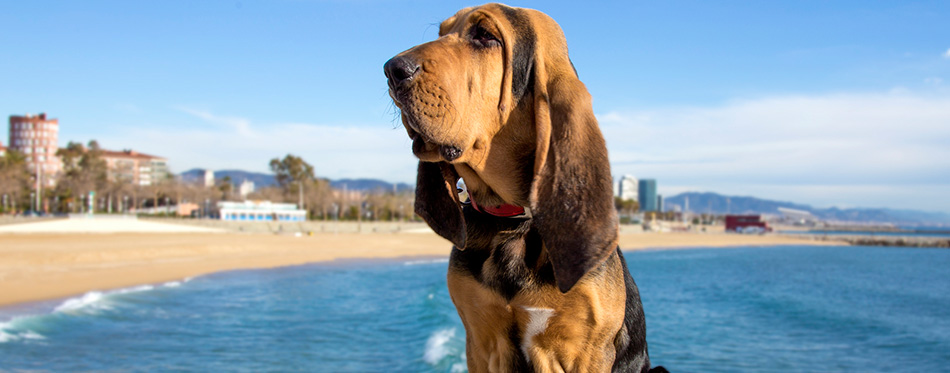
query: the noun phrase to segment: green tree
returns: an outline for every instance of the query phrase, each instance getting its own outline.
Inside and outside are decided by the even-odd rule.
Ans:
[[[326,221],[332,209],[332,205],[335,201],[333,191],[328,180],[317,179],[305,186],[304,195],[306,205],[308,209],[308,215],[313,217],[320,216]]]
[[[302,182],[310,182],[316,179],[313,166],[309,164],[300,157],[295,156],[291,154],[288,154],[282,159],[275,158],[270,161],[270,168],[275,173],[275,177],[280,187],[286,190],[294,187],[294,184]]]
[[[619,197],[615,197],[615,208],[619,211],[621,215],[631,215],[635,213],[639,210],[639,205],[638,201],[634,200],[624,200]]]
[[[233,187],[232,180],[230,176],[225,176],[218,184],[217,188],[220,192],[220,200],[229,200],[231,197],[233,191]]]
[[[3,157],[0,157],[0,211],[18,211],[23,199],[29,196],[29,187],[31,174],[27,168],[26,157],[21,153],[12,149],[8,149]]]
[[[303,208],[308,204],[304,204],[303,197],[305,193],[309,195],[307,188],[313,189],[317,181],[314,172],[314,167],[299,157],[290,154],[288,154],[282,159],[275,158],[270,161],[270,168],[275,174],[275,178],[284,194],[284,199],[306,205],[299,208]]]
[[[81,143],[69,142],[66,148],[59,149],[56,154],[63,161],[63,171],[62,176],[57,184],[56,194],[66,201],[77,201],[91,191],[98,193],[108,188],[107,165],[102,156],[102,151],[96,140],[91,140],[85,148]],[[77,202],[73,208],[81,207]]]

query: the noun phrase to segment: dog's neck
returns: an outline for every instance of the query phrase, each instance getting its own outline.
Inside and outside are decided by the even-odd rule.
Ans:
[[[495,168],[476,168],[466,163],[452,165],[460,177],[465,180],[469,196],[480,208],[497,206],[510,205],[524,207],[530,206],[528,198],[530,183],[530,178],[526,183],[520,175],[521,171],[517,168],[507,167],[503,169]]]
[[[530,207],[529,197],[534,174],[535,146],[536,135],[531,127],[512,125],[502,126],[497,133],[477,141],[473,147],[471,156],[461,162],[452,164],[459,176],[464,179],[470,196],[482,207],[505,205]],[[516,122],[524,121],[524,113],[519,112],[510,119]]]
[[[484,213],[498,217],[506,218],[511,217],[531,217],[530,208],[508,204],[493,206],[480,206],[475,199],[470,199],[470,202],[473,208],[478,211]]]

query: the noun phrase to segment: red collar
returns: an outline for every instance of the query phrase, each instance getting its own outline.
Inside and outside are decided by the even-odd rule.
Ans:
[[[472,207],[477,211],[499,217],[513,217],[521,215],[526,215],[526,211],[524,207],[509,204],[505,204],[494,206],[480,206],[474,201],[476,200],[470,198]]]

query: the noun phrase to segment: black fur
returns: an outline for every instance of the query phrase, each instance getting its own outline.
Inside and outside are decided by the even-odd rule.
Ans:
[[[499,218],[484,214],[467,206],[463,209],[468,240],[465,250],[453,248],[450,260],[450,270],[471,276],[482,285],[493,290],[510,302],[520,291],[545,286],[557,286],[551,262],[543,259],[543,247],[540,235],[532,225],[532,219]],[[615,340],[616,359],[612,368],[612,372],[664,372],[665,368],[659,367],[649,370],[650,364],[647,350],[645,318],[637,286],[629,272],[625,259],[618,247],[616,254],[622,265],[626,295],[626,300],[623,326]],[[520,349],[516,347],[513,372],[526,372],[532,370]],[[509,336],[513,346],[518,346],[522,336],[516,325],[510,325]],[[606,263],[592,270],[604,270]]]
[[[448,186],[446,180],[458,179],[453,168],[449,167],[445,162],[434,163],[426,162],[419,162],[417,172],[416,198],[414,205],[414,210],[436,233],[457,245],[464,247],[466,241],[464,223],[464,219],[460,209],[456,208],[447,209],[446,206],[458,206],[457,196],[454,192],[454,185]]]
[[[469,274],[483,285],[494,290],[510,302],[522,289],[546,285],[555,285],[553,270],[549,262],[540,263],[542,244],[537,231],[532,228],[528,219],[499,218],[483,214],[466,205],[463,210],[465,216],[468,240],[465,250],[453,248],[450,259],[450,265],[454,270]],[[490,268],[485,268],[486,263],[491,264]]]
[[[633,372],[637,369],[644,371],[651,366],[647,355],[646,328],[645,317],[637,285],[630,274],[624,257],[618,247],[617,252],[622,265],[626,294],[624,325],[620,333],[626,333],[626,338],[618,335],[617,352],[612,370],[614,372]]]
[[[514,352],[516,358],[512,359],[510,372],[529,372],[533,371],[533,367],[528,362],[526,357],[521,349],[515,347]],[[509,339],[513,346],[518,346],[521,339],[521,332],[517,324],[512,324],[509,330]]]
[[[528,91],[533,91],[534,77],[533,72],[536,37],[528,19],[516,9],[502,5],[501,9],[507,19],[512,26],[517,39],[513,41],[512,72],[512,88],[513,96],[516,100],[520,101]]]

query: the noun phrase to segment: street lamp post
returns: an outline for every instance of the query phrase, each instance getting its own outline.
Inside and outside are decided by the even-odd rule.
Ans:
[[[36,182],[35,189],[36,187],[35,200],[35,205],[33,210],[35,214],[40,207],[41,193],[41,165],[37,160],[36,165]],[[31,199],[33,199],[32,196],[31,194]]]
[[[338,220],[340,207],[337,203],[333,203],[332,205],[332,209],[334,224],[334,234],[338,233],[337,232],[338,226]]]
[[[303,181],[301,180],[297,182],[299,186],[298,189],[299,194],[298,201],[299,209],[304,209],[303,200]]]
[[[88,213],[90,214],[94,214],[95,206],[95,192],[93,191],[89,191],[87,198],[88,209]]]

